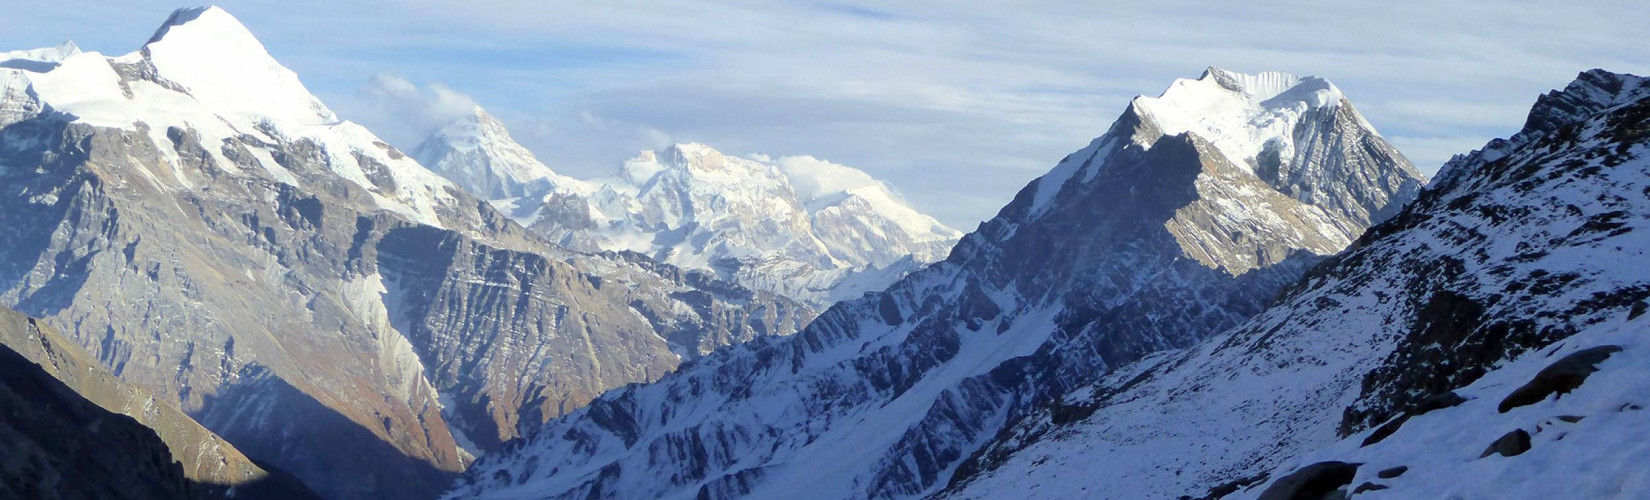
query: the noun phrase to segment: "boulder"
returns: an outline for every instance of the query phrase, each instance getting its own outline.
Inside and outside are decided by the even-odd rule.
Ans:
[[[1621,351],[1621,347],[1612,345],[1603,345],[1577,351],[1562,358],[1538,372],[1532,380],[1510,393],[1499,405],[1499,412],[1505,413],[1514,408],[1525,406],[1539,402],[1554,394],[1566,394],[1581,386],[1592,373],[1597,371],[1596,365],[1610,357],[1613,353]]]
[[[1329,497],[1342,487],[1350,484],[1355,477],[1360,464],[1332,461],[1328,461],[1305,466],[1277,480],[1258,496],[1259,500],[1321,500]]]

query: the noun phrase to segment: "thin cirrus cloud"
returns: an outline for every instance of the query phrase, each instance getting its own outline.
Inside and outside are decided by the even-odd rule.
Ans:
[[[514,135],[551,166],[572,176],[604,176],[639,150],[695,140],[735,154],[810,155],[857,167],[891,183],[920,209],[964,230],[992,214],[1030,180],[1104,130],[1134,94],[1156,95],[1174,78],[1195,77],[1209,64],[1247,72],[1277,70],[1327,77],[1338,84],[1378,128],[1424,170],[1433,171],[1449,157],[1515,131],[1536,94],[1565,84],[1579,71],[1595,67],[1643,74],[1650,7],[1629,0],[1575,3],[1472,1],[1416,3],[1366,2],[1038,2],[751,2],[724,0],[570,2],[397,0],[358,3],[303,0],[274,4],[235,0],[224,3],[321,97],[346,117],[364,123],[405,149],[454,103],[478,102],[510,126]],[[69,36],[91,49],[125,53],[143,40],[173,5],[144,1],[55,2],[31,9],[30,19],[0,19],[0,45],[17,48],[47,45]]]

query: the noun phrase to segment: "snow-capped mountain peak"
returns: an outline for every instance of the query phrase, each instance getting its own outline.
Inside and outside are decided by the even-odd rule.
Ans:
[[[717,170],[726,166],[728,157],[721,152],[702,143],[691,142],[689,143],[676,143],[662,150],[658,156],[668,165],[707,170]]]
[[[515,141],[503,124],[477,105],[469,114],[442,127],[414,150],[413,155],[421,164],[478,196],[491,199],[507,199],[528,196],[541,196],[552,190],[567,189],[582,192],[589,190],[576,180],[559,175],[541,162],[528,150]]]
[[[1633,75],[1614,73],[1599,69],[1580,72],[1577,78],[1561,90],[1550,91],[1540,96],[1530,112],[1521,133],[1526,136],[1549,132],[1607,110],[1640,101],[1650,95],[1650,85],[1645,84],[1645,79]]]
[[[784,179],[773,166],[752,159],[729,155],[701,143],[676,143],[658,151],[645,152],[628,161],[621,170],[621,177],[637,188],[644,188],[659,172],[674,171],[673,176],[686,176],[698,182],[730,188],[757,188],[771,187],[775,182]]]
[[[311,94],[299,80],[296,74],[276,61],[257,38],[235,17],[219,7],[202,7],[176,10],[144,47],[141,53],[165,79],[180,85],[199,101],[215,109],[296,124],[319,124],[337,122],[336,115]]]
[[[289,185],[302,184],[305,177],[327,171],[363,188],[368,195],[360,201],[433,225],[443,225],[442,214],[458,210],[449,182],[429,172],[357,124],[340,120],[304,87],[295,73],[279,64],[240,22],[222,9],[211,7],[177,10],[141,50],[115,57],[63,47],[28,56],[55,64],[15,64],[0,66],[0,81],[8,110],[47,106],[72,122],[143,136],[145,153],[159,158],[145,167],[143,178],[163,190],[188,190],[219,174],[250,175]],[[307,152],[300,158],[278,150],[292,145]]]

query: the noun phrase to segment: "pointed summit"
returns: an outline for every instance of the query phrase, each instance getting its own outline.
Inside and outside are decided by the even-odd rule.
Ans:
[[[1130,108],[1148,128],[1146,132],[1135,131],[1134,142],[1146,146],[1158,137],[1188,133],[1210,143],[1232,165],[1254,175],[1286,196],[1319,207],[1335,216],[1357,222],[1357,226],[1342,228],[1355,237],[1358,227],[1376,223],[1397,208],[1391,202],[1395,193],[1414,194],[1426,178],[1399,152],[1388,144],[1333,83],[1321,78],[1268,71],[1252,75],[1211,67],[1197,80],[1178,79],[1157,98],[1137,97]],[[1373,190],[1352,184],[1372,182]]]
[[[175,10],[140,52],[156,69],[161,76],[182,86],[200,102],[216,109],[292,123],[317,124],[337,121],[337,117],[306,89],[295,73],[278,63],[252,33],[239,20],[217,6]]]
[[[227,32],[238,31],[248,38],[252,37],[249,31],[235,18],[222,8],[215,6],[201,6],[197,7],[182,8],[175,10],[150,38],[146,45],[160,41],[167,36],[171,28],[192,24],[196,27],[211,25],[216,25],[220,31]]]
[[[488,199],[503,199],[539,195],[558,188],[574,187],[577,181],[560,175],[541,162],[527,149],[515,141],[503,124],[477,105],[470,113],[444,126],[415,149],[413,155],[421,164],[466,190]]]
[[[1235,72],[1212,66],[1205,70],[1199,81],[1212,80],[1224,88],[1263,100],[1271,99],[1309,80],[1323,81],[1313,77],[1302,78],[1288,73],[1272,71],[1267,71],[1252,75]]]

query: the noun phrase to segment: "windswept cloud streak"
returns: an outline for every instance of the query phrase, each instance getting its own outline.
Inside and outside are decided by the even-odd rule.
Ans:
[[[334,108],[405,147],[454,96],[469,95],[510,126],[516,137],[554,168],[576,176],[603,176],[637,151],[677,141],[702,141],[734,154],[812,155],[863,169],[899,188],[917,207],[963,229],[991,215],[1023,185],[1103,130],[1135,94],[1156,94],[1174,78],[1195,77],[1209,64],[1247,72],[1276,70],[1327,77],[1342,87],[1370,120],[1424,170],[1433,171],[1449,157],[1516,130],[1534,97],[1592,67],[1645,74],[1648,6],[1626,0],[1564,4],[1476,0],[1421,4],[1379,2],[1048,2],[1008,5],[944,2],[748,2],[716,0],[579,2],[394,0],[361,4],[296,0],[278,5],[237,0],[224,3]],[[124,53],[144,38],[173,6],[142,0],[135,2],[60,2],[39,6],[33,20],[0,19],[0,46],[17,48],[53,44],[68,35],[90,49]]]

